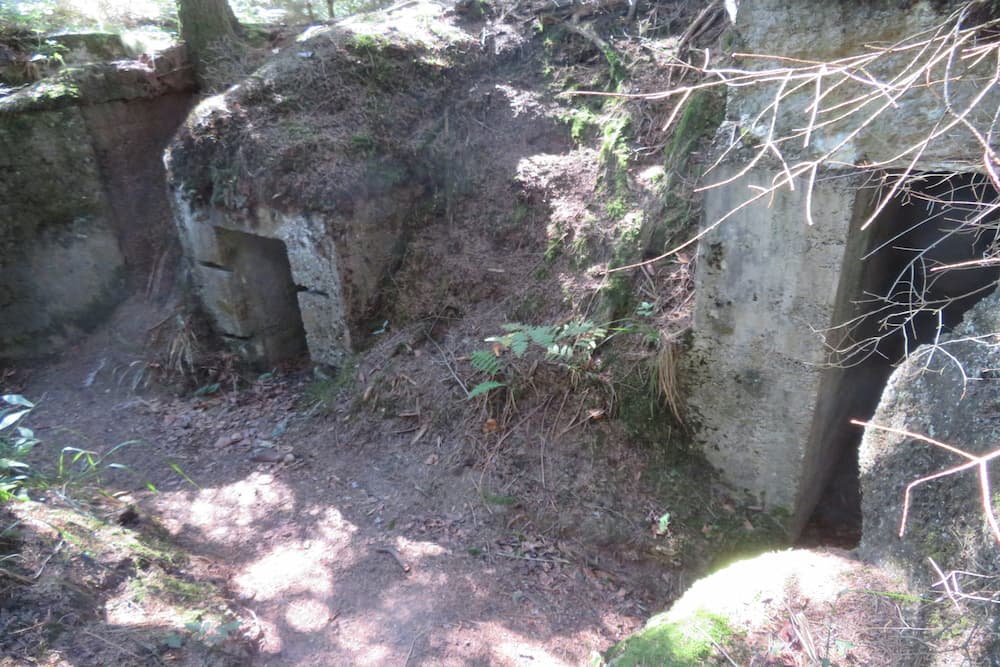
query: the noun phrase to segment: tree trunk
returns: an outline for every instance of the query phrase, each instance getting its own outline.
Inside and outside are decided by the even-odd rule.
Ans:
[[[194,66],[197,79],[200,85],[205,86],[204,70],[206,58],[210,56],[212,48],[226,48],[230,45],[234,46],[239,43],[239,36],[242,32],[239,24],[227,0],[178,0],[178,14],[181,26],[181,37],[186,46],[188,59]]]

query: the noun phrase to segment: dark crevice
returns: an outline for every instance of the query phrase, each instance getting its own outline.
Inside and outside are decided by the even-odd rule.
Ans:
[[[232,268],[228,268],[216,263],[208,261],[199,261],[198,264],[203,267],[226,272],[230,273],[234,272]]]
[[[310,294],[324,297],[329,299],[329,294],[325,291],[309,288],[305,286],[295,284],[295,288],[297,293],[306,293]]]
[[[838,361],[842,367],[831,400],[843,404],[833,411],[848,418],[837,420],[831,469],[826,470],[824,490],[797,543],[802,546],[822,545],[853,548],[861,539],[861,520],[858,451],[863,430],[849,423],[850,419],[869,420],[873,416],[886,383],[896,365],[920,345],[933,343],[960,323],[964,314],[994,289],[1000,276],[1000,268],[994,266],[935,271],[931,268],[997,255],[1000,237],[997,223],[1000,218],[1000,196],[984,176],[969,174],[924,174],[910,177],[914,181],[876,218],[855,293],[856,313],[865,314],[849,330]]]

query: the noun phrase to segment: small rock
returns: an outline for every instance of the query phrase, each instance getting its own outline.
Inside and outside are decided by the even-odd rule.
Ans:
[[[243,434],[239,432],[234,432],[219,437],[215,442],[215,448],[221,448],[226,447],[237,443],[243,440]]]
[[[279,452],[272,450],[265,449],[256,451],[251,456],[251,460],[260,463],[277,463],[284,460],[285,456]]]
[[[295,461],[295,457],[293,453],[289,453],[285,454],[282,460],[285,463],[291,463]]]

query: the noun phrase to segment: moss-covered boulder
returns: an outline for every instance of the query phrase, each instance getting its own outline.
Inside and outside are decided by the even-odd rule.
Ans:
[[[998,423],[1000,350],[997,346],[997,333],[1000,329],[1000,294],[985,298],[966,314],[963,324],[935,346],[920,346],[891,376],[872,421],[882,428],[870,427],[866,431],[859,451],[862,493],[863,533],[860,550],[866,559],[897,571],[916,587],[945,602],[926,605],[912,623],[926,628],[927,640],[938,647],[935,664],[960,664],[951,660],[969,660],[963,664],[1000,664],[1000,611],[995,603],[995,582],[1000,575],[1000,545],[983,508],[990,507],[996,513],[1000,500],[995,491],[1000,481],[996,463],[987,463],[981,473],[972,457],[990,456],[1000,448],[1000,427]]]
[[[898,621],[896,606],[909,599],[899,582],[877,569],[838,553],[795,550],[769,553],[731,565],[695,583],[668,611],[653,617],[641,631],[614,646],[605,654],[606,667],[691,667],[714,665],[854,664],[887,666],[916,664],[903,635],[896,628]]]

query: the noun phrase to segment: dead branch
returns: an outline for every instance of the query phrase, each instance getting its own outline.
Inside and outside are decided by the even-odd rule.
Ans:
[[[858,420],[851,420],[852,424],[868,428],[869,427],[922,441],[968,459],[968,462],[915,480],[907,485],[904,495],[904,502],[899,534],[900,539],[904,536],[911,500],[911,492],[917,485],[973,468],[978,468],[983,513],[995,538],[1000,545],[1000,529],[993,509],[988,470],[988,462],[1000,456],[1000,449],[978,456],[953,446],[913,432]]]

